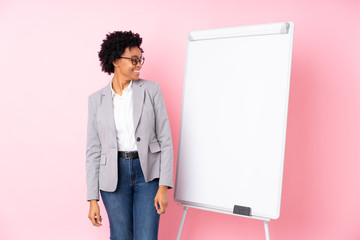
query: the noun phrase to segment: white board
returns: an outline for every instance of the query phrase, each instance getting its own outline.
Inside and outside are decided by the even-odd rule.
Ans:
[[[294,24],[290,22],[279,23],[220,29],[191,32],[189,36],[185,79],[183,93],[182,115],[174,197],[175,201],[214,210],[232,212],[235,204],[251,208],[252,216],[276,219],[280,216],[281,197],[289,88]]]

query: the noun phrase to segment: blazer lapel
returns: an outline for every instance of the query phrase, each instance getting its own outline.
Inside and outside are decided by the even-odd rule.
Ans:
[[[113,103],[111,90],[109,84],[104,90],[102,94],[103,94],[102,102],[101,105],[101,109],[103,113],[111,128],[115,133],[116,131],[114,116]]]
[[[143,81],[140,79],[138,80],[133,80],[133,114],[134,128],[135,132],[141,115],[144,101],[144,90],[142,86],[143,85]]]

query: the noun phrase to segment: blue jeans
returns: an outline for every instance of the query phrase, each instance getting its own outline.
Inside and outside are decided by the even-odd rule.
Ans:
[[[154,205],[154,199],[158,189],[159,181],[160,180],[156,179],[150,182],[145,182],[139,159],[127,159],[119,157],[118,160],[118,184],[115,192],[107,192],[100,190],[101,196],[109,218],[110,230],[110,240],[156,240],[158,237],[159,219],[160,217]]]

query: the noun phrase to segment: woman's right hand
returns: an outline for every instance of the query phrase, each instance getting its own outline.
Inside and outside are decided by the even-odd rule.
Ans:
[[[100,215],[100,210],[99,206],[97,202],[97,200],[90,200],[90,206],[88,218],[90,219],[93,225],[98,227],[103,225],[101,223],[102,221],[102,219]]]

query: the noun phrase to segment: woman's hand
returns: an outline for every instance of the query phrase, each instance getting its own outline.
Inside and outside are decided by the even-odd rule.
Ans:
[[[88,217],[91,221],[93,225],[98,227],[103,225],[101,223],[102,219],[100,215],[100,210],[99,206],[97,202],[97,200],[90,200],[90,208]]]
[[[154,204],[158,214],[164,214],[166,210],[168,203],[168,198],[167,194],[168,188],[167,186],[159,186],[159,188],[156,195],[154,200]]]

